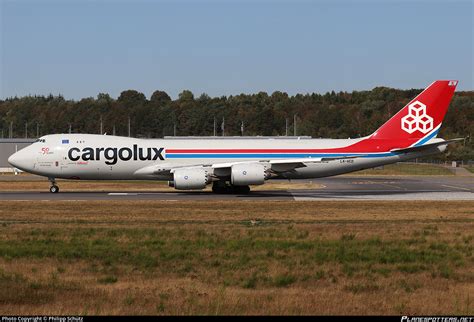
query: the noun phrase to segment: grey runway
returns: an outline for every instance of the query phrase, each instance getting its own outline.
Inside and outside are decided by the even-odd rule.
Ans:
[[[474,200],[474,177],[444,176],[392,177],[340,176],[335,177],[307,180],[296,180],[300,182],[309,181],[322,185],[322,189],[306,190],[272,190],[254,191],[246,195],[232,194],[215,194],[205,191],[177,192],[136,191],[124,192],[62,192],[55,194],[48,192],[0,192],[0,200],[165,200],[169,201],[186,200]]]

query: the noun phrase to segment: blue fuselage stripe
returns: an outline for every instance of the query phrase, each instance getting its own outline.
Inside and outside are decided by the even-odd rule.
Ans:
[[[432,133],[416,144],[415,146],[420,146],[422,145],[431,139],[436,136],[439,130],[439,128],[436,130],[432,132],[434,133]]]
[[[384,153],[172,153],[166,154],[166,158],[173,159],[218,159],[225,158],[229,159],[244,158],[250,159],[255,158],[260,159],[283,158],[319,158],[330,157],[359,156],[365,158],[374,158],[394,156],[398,154],[393,152],[386,152]],[[421,146],[437,135],[439,128],[438,128],[414,145],[417,146]]]

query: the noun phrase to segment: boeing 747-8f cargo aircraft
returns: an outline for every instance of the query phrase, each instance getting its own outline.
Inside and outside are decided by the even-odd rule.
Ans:
[[[8,160],[11,165],[26,172],[48,177],[51,183],[50,191],[56,193],[60,190],[54,179],[119,180],[169,180],[169,185],[179,190],[202,189],[211,183],[213,192],[247,193],[250,185],[262,185],[267,180],[277,178],[314,178],[332,176],[444,152],[448,144],[461,139],[445,140],[436,137],[456,87],[458,81],[440,80],[434,82],[371,135],[355,139],[244,138],[141,139],[103,135],[81,134],[57,134],[43,136],[34,143],[12,155]]]

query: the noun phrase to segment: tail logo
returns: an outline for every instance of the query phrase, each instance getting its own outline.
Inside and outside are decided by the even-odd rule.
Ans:
[[[401,128],[407,133],[411,134],[418,130],[424,134],[427,133],[433,129],[433,118],[426,114],[426,105],[419,101],[415,101],[408,106],[408,114],[401,119]]]

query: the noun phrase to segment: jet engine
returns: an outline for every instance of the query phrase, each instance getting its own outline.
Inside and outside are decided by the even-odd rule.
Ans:
[[[209,178],[208,174],[206,170],[202,168],[185,168],[181,169],[176,169],[173,174],[173,181],[169,181],[169,185],[174,188],[180,190],[204,189],[209,182]]]
[[[255,185],[259,185],[264,184],[264,181],[267,177],[265,172],[265,168],[263,164],[255,163],[245,163],[243,164],[236,164],[231,167],[231,181],[232,185],[238,186]]]

